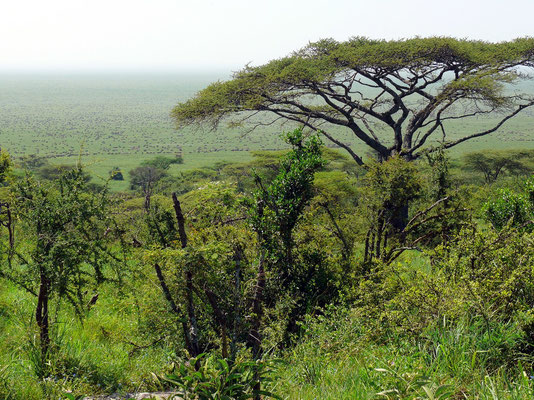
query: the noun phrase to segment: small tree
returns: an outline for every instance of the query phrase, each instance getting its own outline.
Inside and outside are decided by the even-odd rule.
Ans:
[[[256,175],[256,181],[258,188],[250,213],[250,221],[258,236],[260,247],[260,255],[258,265],[257,280],[252,309],[253,315],[249,336],[249,344],[252,348],[255,357],[260,357],[261,343],[260,326],[263,313],[264,290],[266,285],[265,266],[267,260],[275,270],[275,274],[284,286],[292,286],[289,281],[292,275],[294,263],[292,251],[294,246],[293,233],[295,227],[302,216],[304,210],[313,196],[313,181],[315,172],[323,166],[325,162],[321,156],[321,143],[318,137],[314,136],[306,139],[301,128],[286,134],[286,142],[292,146],[292,150],[284,157],[279,166],[279,171],[270,185],[265,186],[261,178]]]
[[[202,348],[208,348],[214,344],[209,341],[213,327],[220,335],[223,358],[229,357],[229,346],[234,358],[237,350],[236,344],[245,331],[245,319],[240,317],[243,312],[244,305],[242,300],[244,288],[240,282],[247,274],[246,262],[242,261],[242,249],[253,240],[251,231],[244,229],[244,208],[242,195],[236,194],[232,186],[221,184],[209,184],[186,195],[184,200],[190,207],[187,222],[176,194],[172,195],[174,214],[157,206],[153,207],[150,214],[146,216],[148,231],[147,244],[151,244],[150,249],[145,251],[145,259],[153,264],[161,288],[167,302],[175,317],[179,319],[186,349],[192,357],[200,354]],[[190,232],[186,233],[186,223],[195,226]],[[231,337],[230,347],[228,341]]]
[[[25,169],[34,171],[48,164],[48,161],[46,157],[40,156],[36,154],[29,154],[31,155],[26,155],[21,157],[18,161],[21,167]]]
[[[57,180],[62,176],[69,171],[78,170],[78,166],[74,165],[68,165],[66,164],[54,165],[46,163],[35,171],[40,179],[49,180]],[[85,182],[89,182],[91,180],[91,176],[85,171],[80,171],[82,177]]]
[[[182,164],[183,160],[182,156],[178,155],[174,157],[158,156],[152,159],[144,161],[140,164],[143,166],[151,166],[162,170],[166,170],[173,164]]]
[[[1,149],[0,150],[0,184],[4,184],[5,181],[12,169],[12,162],[10,156],[8,152]]]
[[[466,154],[463,158],[464,164],[464,169],[483,174],[485,183],[490,184],[496,181],[502,175],[506,173],[513,174],[527,174],[532,170],[523,160],[531,158],[534,152],[524,151],[485,151],[483,152],[475,152]]]
[[[145,197],[145,201],[144,206],[146,211],[148,212],[150,208],[150,201],[154,188],[155,184],[161,179],[166,176],[166,171],[162,169],[152,166],[140,166],[134,169],[129,172],[130,176],[130,181],[131,189],[140,189],[143,193]]]
[[[107,195],[105,191],[97,194],[88,191],[82,168],[66,171],[58,180],[51,182],[39,182],[26,175],[13,189],[13,194],[17,216],[20,221],[20,239],[16,244],[14,251],[9,251],[8,263],[2,267],[2,275],[6,277],[37,297],[35,315],[40,334],[40,342],[42,361],[46,363],[50,348],[50,303],[52,299],[65,299],[75,307],[79,315],[83,313],[84,297],[84,290],[91,281],[98,283],[104,279],[102,265],[106,252],[105,242],[110,238],[104,233],[107,227],[105,222],[109,215]]]
[[[293,231],[305,208],[313,196],[313,181],[315,172],[325,164],[325,160],[321,156],[321,142],[317,136],[313,136],[306,140],[301,128],[294,131],[286,134],[285,139],[293,148],[283,159],[280,164],[278,174],[267,188],[260,177],[256,175],[256,181],[258,188],[255,205],[252,214],[253,223],[256,230],[263,238],[263,243],[272,253],[277,249],[281,250],[280,258],[287,272],[293,263],[292,251],[293,245]]]

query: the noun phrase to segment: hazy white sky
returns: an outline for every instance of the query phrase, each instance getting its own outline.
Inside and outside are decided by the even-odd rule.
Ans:
[[[0,0],[0,70],[30,70],[176,70],[204,69],[235,70],[247,63],[258,64],[286,55],[312,41],[328,37],[343,41],[351,36],[363,36],[392,39],[419,36],[444,35],[493,41],[501,41],[523,36],[534,36],[534,0],[365,0],[188,0]]]

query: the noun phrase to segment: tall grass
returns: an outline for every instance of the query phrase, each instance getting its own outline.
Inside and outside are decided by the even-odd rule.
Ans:
[[[92,394],[136,391],[140,389],[150,389],[152,384],[151,373],[162,370],[170,358],[169,348],[164,346],[149,346],[132,351],[136,345],[143,347],[145,340],[139,330],[139,317],[133,295],[117,296],[117,289],[112,287],[102,287],[99,300],[82,321],[75,317],[73,310],[64,305],[58,310],[51,334],[53,343],[49,361],[45,363],[41,358],[37,328],[33,322],[34,297],[3,281],[0,296],[0,400],[37,400],[62,398],[64,393]]]
[[[476,320],[443,321],[428,328],[422,336],[416,338],[391,334],[378,343],[362,330],[358,320],[351,312],[336,311],[315,322],[310,322],[308,330],[290,356],[287,365],[279,371],[278,391],[284,393],[291,399],[513,399],[532,399],[534,395],[534,378],[531,367],[533,360],[532,356],[521,353],[523,339],[519,329],[512,323],[494,324],[488,329],[484,322]]]

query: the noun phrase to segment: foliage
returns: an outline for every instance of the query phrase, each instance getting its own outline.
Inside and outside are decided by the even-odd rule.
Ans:
[[[169,157],[159,155],[154,158],[144,161],[140,164],[143,166],[153,167],[160,170],[166,170],[173,164],[183,164],[183,156]]]
[[[108,173],[110,174],[110,178],[113,180],[121,181],[125,179],[124,178],[122,171],[119,167],[115,167]]]
[[[235,118],[237,113],[242,113],[244,122],[259,111],[269,111],[275,117],[299,123],[320,132],[334,144],[345,149],[358,164],[365,163],[354,147],[340,140],[337,127],[343,129],[377,153],[382,161],[396,154],[412,160],[435,148],[429,147],[428,140],[439,132],[443,135],[441,147],[449,148],[470,139],[490,134],[524,109],[534,105],[534,100],[527,94],[506,93],[506,85],[528,77],[518,65],[529,71],[532,66],[534,39],[526,38],[500,43],[491,43],[442,37],[418,38],[390,41],[354,37],[344,42],[326,39],[310,44],[289,56],[271,61],[261,66],[247,66],[228,81],[213,83],[190,100],[178,104],[171,113],[179,127],[197,123],[210,123],[215,127],[226,117]],[[448,136],[448,121],[455,119],[468,119],[487,114],[494,114],[500,110],[504,114],[489,128],[466,133],[457,139]],[[389,132],[389,141],[385,140],[378,132]]]
[[[176,399],[222,400],[256,398],[267,398],[282,399],[278,396],[266,390],[257,390],[261,385],[272,381],[271,377],[274,372],[274,362],[265,360],[249,361],[244,360],[232,361],[219,358],[206,354],[202,354],[197,357],[174,367],[173,373],[159,379],[180,389],[180,393],[175,396]]]
[[[160,266],[170,285],[170,296],[174,298],[176,306],[183,313],[192,301],[184,298],[183,293],[194,292],[195,311],[203,317],[196,318],[198,329],[198,338],[202,346],[220,345],[224,355],[227,351],[227,339],[231,340],[232,352],[250,336],[249,330],[259,322],[258,302],[253,299],[254,306],[247,305],[244,298],[258,298],[254,293],[257,286],[254,266],[251,260],[258,258],[256,244],[260,245],[260,252],[267,251],[268,308],[276,308],[290,292],[301,309],[293,307],[294,313],[289,319],[287,315],[282,318],[294,326],[296,319],[305,312],[321,292],[321,302],[326,302],[335,291],[330,280],[330,265],[324,263],[324,251],[308,245],[303,241],[296,256],[293,252],[293,231],[314,193],[312,189],[314,172],[325,164],[320,155],[320,143],[316,137],[306,140],[300,129],[287,135],[288,141],[293,147],[280,163],[279,172],[268,186],[264,185],[261,178],[257,178],[259,188],[254,201],[246,200],[244,196],[235,192],[234,187],[218,182],[209,183],[183,197],[182,202],[188,209],[190,231],[187,235],[187,247],[177,248],[177,232],[173,218],[169,211],[154,206],[147,216],[148,237],[146,242],[157,245],[145,253],[145,260]],[[252,238],[249,223],[258,235],[258,242]],[[191,286],[186,285],[187,280],[179,279],[183,275],[190,277]],[[249,215],[247,222],[245,207],[248,203]]]
[[[427,160],[431,169],[430,188],[430,198],[437,201],[445,197],[448,193],[452,185],[450,170],[450,161],[448,156],[443,148],[440,148],[433,153],[427,154]]]
[[[281,331],[286,335],[296,329],[296,322],[308,309],[309,305],[317,302],[321,289],[325,300],[329,298],[335,290],[332,286],[331,275],[325,262],[324,251],[305,244],[298,247],[298,257],[295,257],[294,231],[313,195],[314,173],[326,164],[321,155],[320,141],[315,135],[305,140],[302,128],[286,134],[286,141],[293,147],[281,160],[277,174],[269,185],[265,187],[260,176],[256,176],[257,190],[249,212],[249,220],[253,229],[257,233],[261,254],[266,256],[268,265],[266,269],[269,279],[256,286],[267,285],[267,298],[273,299],[267,303],[272,307],[284,304],[284,299],[291,297],[293,304],[287,306],[292,312],[287,317],[287,327]],[[264,271],[258,270],[258,277],[262,276]]]
[[[439,251],[434,261],[439,268],[458,286],[458,297],[464,296],[465,306],[487,319],[507,320],[514,314],[530,310],[534,304],[534,278],[532,269],[534,253],[533,239],[532,235],[508,227],[497,233],[493,231],[487,232],[479,231],[475,228],[465,229],[459,236],[455,245]]]
[[[152,166],[141,166],[134,169],[129,172],[130,177],[131,189],[141,189],[145,193],[151,193],[154,186],[158,181],[166,175],[165,171]]]
[[[271,252],[276,251],[275,242],[278,236],[281,241],[281,251],[286,254],[284,261],[290,265],[290,252],[293,245],[292,240],[292,231],[300,218],[305,207],[309,202],[313,194],[312,189],[313,180],[315,171],[322,167],[325,162],[321,157],[320,142],[317,137],[312,137],[305,142],[302,129],[298,129],[286,135],[286,141],[294,148],[280,161],[279,172],[268,187],[264,186],[260,177],[256,178],[259,189],[256,194],[256,200],[251,212],[251,221],[254,228],[263,240],[262,245],[266,246]]]
[[[483,174],[486,184],[490,184],[496,181],[498,177],[505,173],[517,175],[520,174],[527,174],[533,169],[525,162],[534,155],[533,151],[486,151],[484,152],[474,152],[463,155],[464,167],[465,169],[477,172]]]
[[[400,157],[394,157],[382,163],[376,161],[369,164],[367,174],[363,177],[360,192],[360,211],[365,217],[367,228],[366,248],[364,258],[365,263],[372,257],[384,259],[389,259],[390,249],[404,246],[399,241],[408,221],[409,206],[422,195],[422,182],[413,163],[408,163]]]
[[[174,193],[181,195],[185,194],[201,186],[206,183],[218,180],[219,176],[218,172],[212,168],[204,168],[200,169],[194,169],[180,172],[177,176],[165,176],[156,183],[155,190],[159,193],[170,195]]]
[[[5,183],[7,177],[11,171],[12,169],[12,162],[9,154],[7,151],[0,149],[0,185]]]
[[[484,217],[492,224],[495,229],[500,230],[509,224],[515,227],[524,227],[528,229],[532,229],[534,223],[532,221],[534,215],[532,206],[529,202],[528,198],[523,194],[514,192],[508,189],[500,189],[495,198],[488,200],[483,206]]]
[[[509,228],[501,233],[480,231],[472,227],[463,230],[456,240],[444,246],[438,246],[431,260],[431,268],[411,268],[409,263],[394,262],[388,265],[375,265],[368,275],[358,283],[353,295],[360,315],[378,335],[393,331],[409,332],[417,335],[433,324],[445,318],[455,322],[462,318],[477,318],[485,323],[488,330],[492,324],[507,322],[511,320],[520,321],[523,313],[529,313],[534,304],[534,278],[531,267],[534,259],[532,236]],[[530,334],[529,318],[525,318],[525,334]]]
[[[83,170],[79,168],[68,171],[55,181],[49,182],[35,181],[28,175],[13,188],[14,208],[21,223],[16,235],[20,240],[3,245],[7,256],[2,266],[2,275],[37,297],[36,320],[40,331],[41,361],[45,366],[49,356],[50,336],[50,319],[49,302],[53,299],[59,303],[64,299],[71,304],[79,317],[83,316],[86,311],[88,289],[95,290],[97,285],[105,280],[103,263],[113,261],[107,249],[107,242],[112,237],[103,233],[113,229],[109,216],[109,201],[106,191],[96,194],[89,191]]]
[[[166,171],[153,166],[141,166],[129,171],[130,179],[130,189],[140,189],[143,193],[145,197],[145,210],[149,211],[150,207],[150,200],[155,186],[157,182],[167,175]]]
[[[395,219],[401,211],[398,209],[406,206],[416,199],[421,196],[422,183],[418,173],[417,167],[411,163],[408,163],[400,157],[395,157],[383,163],[373,162],[368,166],[368,171],[363,180],[362,200],[365,200],[365,206],[369,211],[369,216],[381,212],[385,213],[384,218],[389,221]]]
[[[105,249],[106,238],[102,234],[109,225],[109,201],[106,191],[96,194],[87,191],[87,185],[82,168],[66,172],[59,180],[51,183],[35,181],[29,176],[20,181],[14,190],[17,201],[17,213],[24,226],[24,240],[19,242],[20,250],[19,255],[13,257],[12,262],[22,262],[21,266],[27,269],[22,275],[31,280],[39,269],[44,268],[51,281],[51,290],[57,290],[67,297],[74,305],[78,304],[79,293],[70,286],[86,282],[85,263],[93,266],[101,279],[101,260],[98,256],[92,262],[91,258]]]
[[[201,348],[220,347],[224,355],[230,346],[233,354],[247,332],[246,307],[243,298],[250,289],[249,283],[253,275],[249,257],[254,257],[251,246],[254,242],[250,231],[245,228],[244,218],[245,210],[242,195],[236,194],[233,185],[217,183],[210,183],[187,194],[181,202],[189,217],[185,222],[190,230],[187,234],[187,246],[183,247],[176,224],[176,215],[161,207],[153,207],[146,217],[148,231],[147,244],[152,245],[143,251],[145,260],[148,264],[160,266],[169,289],[169,293],[175,304],[174,309],[179,312],[174,318],[187,319],[187,310],[193,302],[196,315],[197,337]]]

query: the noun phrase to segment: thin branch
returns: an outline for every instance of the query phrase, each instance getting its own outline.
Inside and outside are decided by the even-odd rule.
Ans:
[[[503,124],[523,110],[534,105],[534,101],[527,104],[520,105],[515,111],[505,117],[497,124],[493,128],[477,133],[464,137],[455,141],[443,144],[443,147],[446,149],[450,148],[470,139],[487,135],[494,132],[500,128]],[[437,150],[435,149],[431,149],[430,152]]]

